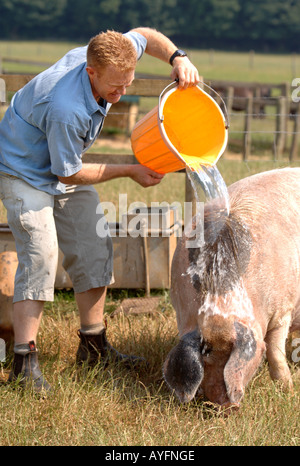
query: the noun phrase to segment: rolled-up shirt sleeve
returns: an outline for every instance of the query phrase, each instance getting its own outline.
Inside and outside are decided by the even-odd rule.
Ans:
[[[75,126],[57,121],[50,120],[47,124],[47,135],[51,164],[51,172],[57,176],[68,177],[78,172],[82,167],[82,155],[84,144],[84,140],[79,131]]]
[[[127,37],[132,41],[136,49],[138,57],[138,61],[140,59],[145,51],[147,44],[147,39],[142,35],[134,31],[131,31],[124,34]]]

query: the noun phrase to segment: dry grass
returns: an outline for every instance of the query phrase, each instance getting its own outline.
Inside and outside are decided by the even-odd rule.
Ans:
[[[162,378],[161,366],[168,352],[175,344],[177,337],[175,315],[166,293],[162,293],[159,311],[152,315],[109,317],[109,313],[118,303],[121,297],[115,292],[110,293],[107,306],[108,334],[111,343],[121,351],[141,355],[147,358],[150,367],[137,373],[111,366],[106,369],[89,373],[77,369],[74,363],[78,340],[76,335],[78,320],[75,303],[71,292],[56,294],[55,303],[47,305],[39,340],[40,360],[46,377],[53,386],[54,392],[52,396],[43,400],[33,397],[31,393],[12,389],[4,382],[10,367],[3,368],[0,399],[1,419],[0,445],[56,445],[147,446],[262,445],[300,445],[300,438],[298,426],[298,412],[300,400],[299,380],[294,367],[295,394],[281,392],[270,380],[265,364],[247,388],[242,408],[236,413],[228,416],[219,413],[215,406],[201,400],[196,400],[186,405],[180,405],[167,388]]]

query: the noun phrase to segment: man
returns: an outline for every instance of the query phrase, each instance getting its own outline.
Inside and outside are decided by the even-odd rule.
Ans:
[[[111,357],[126,364],[138,362],[140,358],[120,354],[107,343],[103,321],[103,310],[107,286],[112,282],[112,243],[109,237],[99,238],[96,233],[96,208],[100,202],[92,185],[119,177],[129,177],[144,187],[153,186],[161,181],[163,176],[141,165],[114,165],[82,163],[82,155],[98,136],[110,106],[119,101],[133,81],[136,63],[144,52],[173,65],[171,77],[179,80],[179,88],[196,85],[199,80],[198,72],[186,56],[167,37],[150,28],[137,28],[125,34],[109,31],[99,34],[91,40],[88,46],[72,50],[50,68],[37,76],[15,95],[0,125],[0,196],[7,210],[8,222],[15,239],[19,263],[15,280],[13,319],[15,339],[13,368],[9,378],[10,382],[20,377],[24,385],[31,381],[36,392],[51,389],[40,370],[37,357],[36,341],[43,310],[44,301],[52,301],[59,245],[64,255],[64,266],[71,277],[80,317],[79,346],[77,353],[77,363],[95,364],[101,356],[107,360]]]

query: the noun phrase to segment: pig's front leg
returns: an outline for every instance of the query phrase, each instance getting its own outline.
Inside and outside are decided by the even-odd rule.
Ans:
[[[267,332],[265,339],[266,345],[267,345],[266,354],[269,365],[269,369],[270,375],[273,380],[280,380],[283,384],[285,388],[292,389],[293,384],[290,371],[287,363],[286,356],[286,341],[289,329],[290,323],[290,319],[284,321],[280,327],[274,328]]]

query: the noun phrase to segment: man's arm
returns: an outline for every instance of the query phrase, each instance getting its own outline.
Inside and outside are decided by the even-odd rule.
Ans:
[[[147,46],[145,52],[150,55],[163,61],[169,63],[170,58],[174,52],[179,48],[174,43],[163,34],[153,29],[141,27],[132,30],[144,36],[147,40]],[[185,88],[196,85],[200,81],[198,71],[188,58],[189,57],[176,57],[173,62],[173,69],[171,75],[172,80],[179,79],[179,88]]]
[[[139,164],[129,165],[124,165],[98,164],[84,163],[80,171],[68,177],[62,177],[58,176],[59,181],[65,184],[90,185],[99,183],[121,177],[129,177],[134,181],[144,187],[154,186],[160,182],[164,175],[157,173],[146,167]]]

